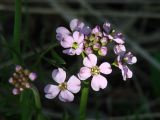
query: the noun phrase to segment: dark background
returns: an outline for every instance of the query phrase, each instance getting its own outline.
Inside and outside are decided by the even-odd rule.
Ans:
[[[114,72],[107,77],[109,83],[107,89],[99,92],[94,92],[90,89],[87,114],[87,120],[160,120],[160,0],[23,0],[23,8],[22,29],[20,34],[21,40],[22,56],[25,62],[25,67],[37,72],[39,77],[34,83],[39,88],[44,113],[49,119],[57,120],[62,118],[64,109],[64,106],[70,115],[75,115],[78,109],[80,94],[76,95],[75,100],[73,103],[64,104],[57,99],[49,100],[44,98],[44,94],[43,89],[46,84],[52,83],[51,72],[55,67],[55,65],[62,66],[68,70],[70,74],[76,74],[82,64],[82,59],[65,55],[62,52],[62,48],[58,46],[47,52],[41,59],[39,56],[43,51],[47,51],[48,48],[56,44],[55,31],[58,26],[65,26],[69,28],[69,21],[74,18],[81,19],[92,27],[98,24],[102,26],[106,19],[118,30],[124,32],[126,39],[126,43],[127,49],[133,52],[137,56],[138,62],[134,65],[131,68],[134,74],[133,78],[123,82],[120,71],[113,67]],[[9,48],[3,45],[7,42],[10,46],[12,44],[14,19],[14,0],[0,0],[0,120],[19,120],[20,112],[19,107],[19,96],[13,96],[11,92],[13,86],[8,83],[8,80],[14,70],[14,66]],[[55,64],[47,61],[44,58],[54,59],[52,53],[56,52],[60,57],[62,64],[65,60],[65,66],[55,60]]]

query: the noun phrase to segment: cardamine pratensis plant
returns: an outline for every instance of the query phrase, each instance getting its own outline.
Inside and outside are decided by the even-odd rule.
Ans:
[[[111,64],[118,68],[121,72],[124,81],[128,78],[132,78],[133,74],[131,70],[130,70],[128,66],[133,64],[137,62],[137,58],[129,51],[126,50],[125,44],[125,40],[123,34],[113,29],[110,23],[106,22],[101,26],[98,25],[93,28],[91,28],[87,25],[81,21],[77,19],[73,19],[70,23],[70,29],[63,27],[58,27],[56,30],[56,37],[60,45],[64,48],[63,53],[70,56],[81,55],[83,59],[83,67],[79,68],[79,72],[72,75],[66,81],[67,74],[62,68],[58,68],[53,70],[52,75],[53,80],[58,84],[50,84],[46,85],[44,89],[45,97],[49,99],[54,99],[57,95],[62,102],[72,102],[74,99],[74,94],[78,93],[81,89],[81,95],[79,113],[79,120],[85,120],[85,114],[86,110],[89,91],[89,85],[95,91],[99,91],[106,88],[108,83],[106,75],[112,74],[112,69]],[[16,66],[16,70],[12,77],[8,81],[16,87],[13,90],[13,94],[18,94],[25,89],[30,87],[30,81],[36,80],[36,74],[24,69],[20,66]],[[98,64],[100,58],[107,58],[109,54],[107,52],[112,51],[115,55],[115,60],[111,63],[108,61],[104,61],[100,64]],[[113,47],[109,49],[111,43]]]

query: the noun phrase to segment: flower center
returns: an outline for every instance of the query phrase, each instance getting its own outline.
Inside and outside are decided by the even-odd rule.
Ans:
[[[78,43],[76,42],[75,41],[72,45],[72,46],[73,49],[77,49],[78,47]]]
[[[62,90],[66,90],[67,88],[67,84],[68,83],[64,82],[60,84],[59,85],[59,89]]]
[[[100,70],[98,66],[95,66],[91,68],[91,71],[92,75],[96,75],[100,74]]]

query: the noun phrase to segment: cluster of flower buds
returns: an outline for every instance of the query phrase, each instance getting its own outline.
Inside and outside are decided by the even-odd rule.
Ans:
[[[125,80],[132,77],[132,72],[128,67],[128,66],[137,62],[137,58],[130,52],[127,52],[125,47],[124,44],[125,42],[122,33],[118,32],[112,28],[110,23],[106,22],[104,23],[102,27],[98,26],[97,26],[92,29],[81,21],[77,19],[73,19],[70,23],[70,30],[64,27],[58,27],[56,30],[56,37],[59,42],[63,48],[65,48],[66,49],[62,52],[68,55],[78,55],[82,54],[83,58],[83,64],[84,66],[80,68],[79,73],[77,73],[77,77],[72,75],[68,81],[69,82],[64,82],[66,77],[66,72],[61,68],[60,68],[53,70],[52,76],[54,80],[59,84],[57,85],[48,84],[45,88],[46,98],[50,99],[55,98],[59,93],[59,98],[61,101],[68,102],[73,101],[74,97],[75,96],[71,93],[75,93],[79,92],[80,88],[80,80],[88,80],[91,76],[91,86],[94,91],[99,91],[100,89],[104,89],[106,88],[108,83],[106,78],[105,75],[111,74],[112,70],[111,65],[109,62],[105,61],[99,65],[97,65],[98,61],[98,56],[108,57],[107,55],[109,47],[108,47],[111,42],[113,46],[115,47],[111,48],[112,52],[116,55],[115,60],[112,64],[120,69],[123,77],[123,80]]]
[[[36,73],[32,72],[28,71],[30,70],[24,69],[19,65],[18,64],[15,68],[15,72],[14,72],[12,77],[9,79],[9,83],[11,83],[15,87],[12,92],[13,92],[14,95],[16,95],[23,91],[23,90],[31,87],[31,85],[30,81],[34,81],[37,77]]]

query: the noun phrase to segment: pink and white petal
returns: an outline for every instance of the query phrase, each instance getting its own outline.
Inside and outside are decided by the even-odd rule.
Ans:
[[[91,81],[91,86],[94,91],[99,91],[101,89],[105,89],[107,87],[107,83],[108,83],[106,78],[101,75],[97,75],[93,76],[93,77]]]
[[[66,34],[70,34],[70,31],[64,27],[59,27],[56,29],[56,33],[59,33],[63,35]]]
[[[102,63],[99,67],[101,73],[106,74],[110,74],[112,72],[111,65],[107,62],[103,62],[105,63]]]
[[[81,28],[81,30],[84,26],[84,23],[77,19],[73,19],[72,21],[71,19],[70,26],[71,30],[73,31],[77,29],[77,28]]]
[[[80,33],[79,38],[76,40],[78,44],[82,43],[84,40],[84,35]]]
[[[120,67],[118,67],[122,70],[121,71],[123,78],[123,79],[125,82],[127,78],[132,78],[133,74],[132,71],[127,67],[129,66],[123,65]]]
[[[45,96],[46,98],[51,99],[55,98],[58,94],[60,91],[59,87],[55,85],[47,84],[49,85],[45,86],[44,91],[46,93]]]
[[[123,45],[116,45],[114,48],[115,55],[116,54],[118,55],[125,52],[126,50],[125,46]]]
[[[74,100],[74,96],[70,91],[66,90],[62,91],[61,91],[59,95],[59,99],[63,102],[72,102]]]
[[[84,80],[88,79],[91,75],[91,71],[90,68],[86,67],[82,67],[79,72],[78,75],[79,79]]]
[[[137,58],[135,57],[136,56],[132,57],[131,63],[133,64],[137,62]]]
[[[72,47],[74,41],[72,37],[70,36],[67,37],[63,40],[60,42],[62,47],[67,48]]]
[[[78,93],[80,90],[81,86],[81,82],[80,81],[76,76],[72,75],[69,79],[67,83],[67,89],[73,93]]]
[[[76,51],[74,49],[70,48],[62,51],[64,52],[62,53],[69,55],[75,55],[76,53]]]
[[[78,19],[73,19],[72,21],[71,19],[70,26],[71,30],[74,31],[77,27],[78,23]]]
[[[92,68],[90,67],[92,67],[96,66],[97,62],[97,56],[93,54],[89,54],[88,56],[83,59],[83,62],[84,66]]]
[[[128,77],[126,78],[132,78],[133,74],[131,70],[128,68],[128,71],[126,76]]]
[[[76,55],[80,55],[82,53],[83,49],[84,48],[77,48],[75,51]]]
[[[77,31],[76,30],[73,34],[73,38],[75,41],[79,39],[80,33]]]
[[[62,68],[58,68],[58,69],[53,70],[52,74],[52,78],[58,83],[63,83],[65,81],[66,77],[66,73]]]

